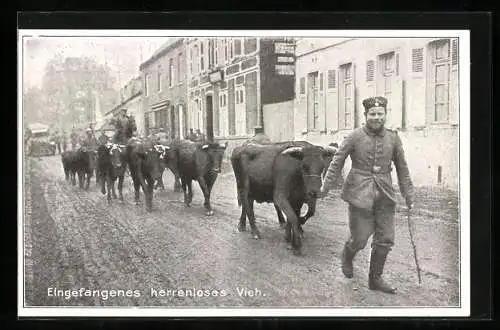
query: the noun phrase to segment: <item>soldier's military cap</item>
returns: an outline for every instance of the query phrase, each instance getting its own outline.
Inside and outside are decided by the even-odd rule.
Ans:
[[[365,109],[365,112],[372,108],[373,107],[382,107],[386,108],[387,104],[387,99],[384,97],[378,96],[376,97],[371,97],[366,99],[362,102]]]

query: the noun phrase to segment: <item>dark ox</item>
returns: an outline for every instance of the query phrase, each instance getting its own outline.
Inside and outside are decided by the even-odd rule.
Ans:
[[[210,200],[211,191],[218,175],[221,171],[222,159],[228,143],[223,144],[204,142],[194,142],[187,140],[179,140],[172,143],[172,148],[175,150],[173,158],[169,160],[169,165],[174,168],[173,172],[177,171],[181,179],[182,189],[184,193],[184,203],[188,208],[191,204],[193,195],[192,188],[192,180],[197,180],[204,196],[204,206],[206,210],[206,215],[213,215],[214,213],[211,207]]]
[[[138,205],[140,201],[140,188],[142,187],[145,196],[146,208],[148,212],[152,211],[152,204],[154,184],[157,181],[161,174],[160,169],[160,163],[162,163],[164,158],[169,147],[154,144],[150,141],[146,141],[144,142],[133,138],[128,142],[127,149],[127,157],[131,176],[133,181],[135,193],[135,201]]]
[[[317,199],[315,198],[310,199],[306,199],[307,211],[305,215],[299,217],[299,232],[303,233],[302,225],[304,225],[308,219],[315,215],[316,205]],[[329,146],[325,147],[322,153],[322,157],[324,164],[324,168],[322,174],[322,180],[325,175],[331,161],[337,150],[334,146],[336,144],[330,143]],[[306,141],[286,141],[284,142],[272,143],[277,146],[288,147],[296,146],[295,147],[313,147],[316,146]],[[286,228],[286,223],[283,214],[275,202],[274,205],[278,218],[279,223],[282,228]]]
[[[282,211],[286,216],[286,240],[292,244],[294,254],[301,254],[301,226],[307,218],[314,214],[316,198],[322,183],[321,177],[325,164],[324,158],[325,149],[319,146],[315,146],[307,142],[287,142],[268,145],[248,144],[234,149],[231,160],[236,180],[238,193],[238,203],[242,208],[238,228],[241,232],[246,230],[246,218],[248,217],[253,237],[257,239],[261,237],[255,222],[253,206],[254,201],[260,203],[274,203],[280,222],[284,222]],[[307,217],[300,218],[300,211],[304,203],[308,203],[309,208]]]
[[[64,152],[61,156],[62,161],[65,172],[66,180],[71,179],[72,184],[76,186],[76,180],[75,175],[78,174],[79,187],[86,190],[89,188],[91,178],[95,170],[96,165],[97,151],[89,149],[85,147],[81,147],[75,151],[70,151]]]
[[[160,140],[157,144],[163,145],[166,149],[166,153],[164,158],[164,162],[160,162],[160,170],[161,174],[159,178],[156,183],[155,188],[165,189],[162,178],[164,172],[167,167],[170,170],[174,176],[174,186],[173,188],[174,192],[181,192],[181,185],[179,172],[177,169],[175,150],[171,147],[171,143],[165,140]]]
[[[106,194],[106,182],[107,184],[107,197],[108,203],[111,203],[112,197],[116,200],[117,196],[115,190],[115,183],[118,178],[118,188],[120,201],[123,201],[123,192],[122,194],[124,178],[127,165],[126,145],[124,145],[113,143],[106,143],[108,144],[98,146],[97,171],[99,176],[98,181],[101,185],[101,190],[102,194]]]

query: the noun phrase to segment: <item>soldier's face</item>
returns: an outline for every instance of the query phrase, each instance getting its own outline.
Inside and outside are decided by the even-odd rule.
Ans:
[[[386,111],[384,107],[373,107],[368,110],[368,111],[365,116],[366,116],[366,123],[368,127],[369,128],[376,131],[377,130],[381,129],[384,125],[386,120]]]

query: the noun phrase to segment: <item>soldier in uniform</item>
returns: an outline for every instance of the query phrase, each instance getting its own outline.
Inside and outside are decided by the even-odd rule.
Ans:
[[[70,137],[72,148],[72,150],[76,150],[76,145],[78,141],[78,135],[74,127],[71,132]]]
[[[393,162],[397,172],[400,191],[405,199],[408,209],[413,207],[413,186],[407,165],[401,140],[396,131],[385,128],[387,99],[380,97],[372,97],[363,101],[366,124],[362,127],[355,130],[345,138],[330,164],[321,189],[320,197],[324,197],[334,185],[341,173],[346,157],[351,156],[352,168],[344,183],[341,198],[348,203],[350,236],[344,247],[342,255],[342,272],[348,278],[353,278],[353,260],[357,252],[365,247],[369,238],[373,234],[369,276],[369,288],[387,293],[395,293],[396,289],[382,279],[382,275],[387,256],[394,243],[395,234],[394,221],[396,201],[395,192],[392,185],[391,166]]]
[[[89,126],[86,131],[87,136],[86,137],[82,142],[82,146],[84,146],[93,151],[95,151],[97,150],[98,142],[93,133],[93,131]]]
[[[106,135],[104,130],[101,130],[101,134],[98,139],[98,144],[101,145],[105,145],[108,141],[108,136]]]

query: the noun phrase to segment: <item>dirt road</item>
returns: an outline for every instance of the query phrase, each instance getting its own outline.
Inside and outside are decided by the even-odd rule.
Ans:
[[[344,278],[340,270],[340,254],[347,235],[347,211],[338,191],[318,203],[317,215],[308,221],[304,228],[303,256],[294,256],[287,247],[272,205],[256,204],[255,211],[262,238],[256,241],[247,233],[238,233],[237,226],[240,211],[237,205],[234,176],[228,169],[220,175],[215,185],[212,197],[215,216],[204,216],[201,190],[195,185],[192,208],[184,208],[181,193],[174,193],[171,172],[164,173],[165,191],[155,191],[153,213],[147,213],[144,206],[135,206],[130,178],[126,178],[123,204],[116,200],[110,206],[93,181],[89,190],[85,191],[65,181],[59,156],[28,159],[26,164],[25,201],[25,293],[27,306],[201,306],[276,307],[327,306],[459,306],[459,228],[457,199],[452,192],[420,189],[413,216],[417,231],[416,236],[424,284],[419,288],[407,227],[404,208],[398,208],[395,246],[388,259],[384,277],[398,288],[397,296],[367,290],[369,246],[355,258],[355,277],[350,280]],[[57,296],[57,290],[79,290],[76,296]]]

